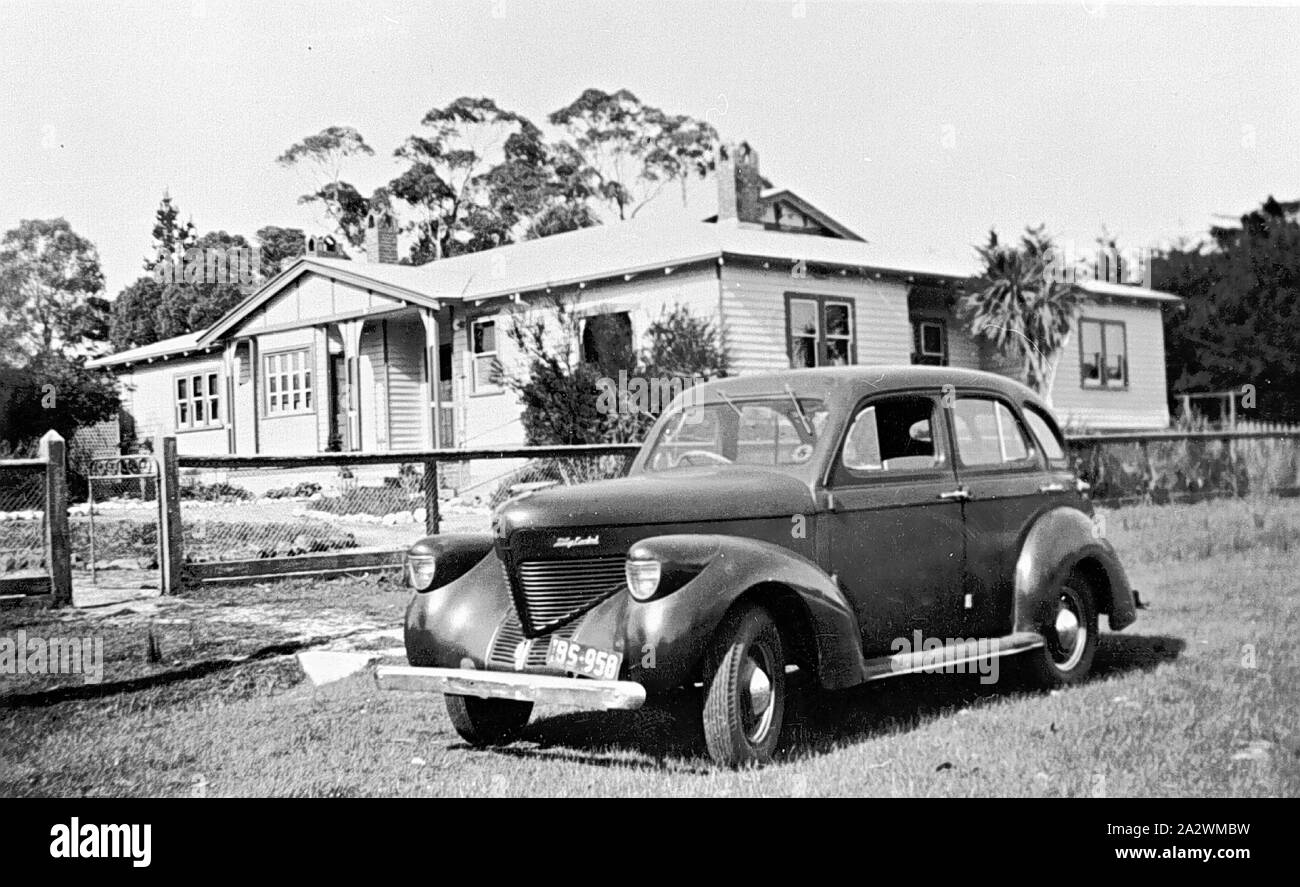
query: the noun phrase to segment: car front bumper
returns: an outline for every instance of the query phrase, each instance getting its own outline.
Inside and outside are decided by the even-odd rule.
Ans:
[[[376,674],[380,688],[385,690],[436,693],[562,705],[589,710],[632,710],[641,708],[646,699],[645,686],[635,682],[584,679],[522,672],[404,666],[381,666]]]

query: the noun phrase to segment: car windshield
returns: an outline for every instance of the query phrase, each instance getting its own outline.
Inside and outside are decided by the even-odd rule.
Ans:
[[[716,402],[684,404],[675,409],[663,426],[644,463],[646,471],[657,472],[690,467],[725,465],[757,465],[798,470],[812,458],[814,446],[826,423],[828,412],[821,400],[800,397],[782,394],[759,398],[737,399],[724,398]]]

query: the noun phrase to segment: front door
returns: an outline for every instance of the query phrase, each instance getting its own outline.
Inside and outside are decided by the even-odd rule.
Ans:
[[[350,448],[346,439],[348,432],[348,390],[345,358],[343,354],[329,354],[329,383],[330,387],[329,410],[329,441],[327,449],[331,451],[342,451]]]
[[[865,655],[874,656],[897,652],[893,641],[903,639],[913,646],[914,631],[946,640],[962,623],[962,583],[964,559],[963,516],[941,408],[936,397],[919,394],[870,399],[858,407],[835,461],[830,480],[833,509],[827,516],[831,567],[853,602],[861,627]]]

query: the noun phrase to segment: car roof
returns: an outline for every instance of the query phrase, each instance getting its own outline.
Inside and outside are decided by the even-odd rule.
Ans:
[[[697,395],[706,397],[719,392],[733,398],[783,394],[787,385],[799,395],[824,399],[847,392],[856,399],[873,393],[920,388],[940,388],[951,384],[959,393],[963,388],[995,391],[1016,402],[1028,401],[1045,409],[1046,405],[1038,395],[1021,383],[996,373],[960,368],[910,365],[882,365],[803,369],[796,369],[723,378],[702,385]]]

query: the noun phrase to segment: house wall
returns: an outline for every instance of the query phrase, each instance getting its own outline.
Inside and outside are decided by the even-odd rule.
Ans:
[[[458,416],[457,445],[465,447],[524,445],[524,433],[521,421],[522,406],[515,394],[503,389],[500,393],[476,394],[471,391],[472,357],[469,351],[469,320],[494,317],[498,325],[498,354],[507,371],[521,371],[519,355],[505,332],[514,306],[508,302],[458,310],[453,342],[454,393],[464,412]],[[665,275],[660,271],[644,274],[631,280],[595,285],[565,293],[562,297],[572,302],[578,314],[628,312],[631,320],[633,341],[638,348],[642,345],[647,328],[666,310],[682,304],[694,315],[711,319],[717,324],[719,316],[719,290],[717,272],[711,267],[689,269]]]
[[[175,382],[177,376],[188,373],[222,373],[222,360],[217,354],[177,358],[133,366],[129,373],[119,373],[119,381],[122,387],[124,404],[134,419],[137,438],[142,441],[152,439],[155,452],[161,452],[161,437],[176,435],[178,453],[194,455],[224,454],[228,452],[226,424],[230,406],[223,397],[220,406],[222,421],[220,425],[199,430],[176,430],[176,413]]]
[[[722,309],[725,342],[734,372],[740,374],[789,369],[785,294],[789,292],[831,296],[854,302],[859,364],[909,364],[912,347],[912,335],[908,309],[908,287],[891,281],[851,277],[795,278],[788,268],[774,263],[770,269],[730,263],[722,268]]]
[[[1129,376],[1127,389],[1084,389],[1081,384],[1080,342],[1077,326],[1064,350],[1057,368],[1052,393],[1053,407],[1061,424],[1090,430],[1149,429],[1166,429],[1170,422],[1164,360],[1163,326],[1160,306],[1156,303],[1089,302],[1081,312],[1083,319],[1117,320],[1125,323]]]
[[[263,334],[256,337],[258,361],[256,369],[259,425],[259,453],[264,454],[298,454],[323,450],[318,428],[318,412],[323,409],[321,398],[325,388],[315,330],[311,326],[298,329]],[[312,374],[312,412],[287,415],[270,415],[266,409],[266,357],[272,353],[306,347]]]

